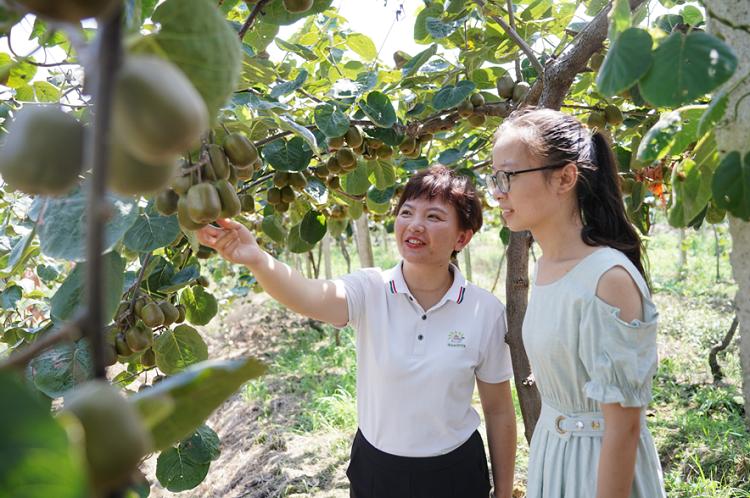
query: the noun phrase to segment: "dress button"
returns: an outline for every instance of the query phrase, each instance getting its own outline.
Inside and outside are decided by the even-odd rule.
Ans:
[[[422,320],[426,320],[427,317],[426,314],[421,316]]]
[[[419,341],[423,340],[423,335],[421,334],[418,335],[418,340],[421,340]]]

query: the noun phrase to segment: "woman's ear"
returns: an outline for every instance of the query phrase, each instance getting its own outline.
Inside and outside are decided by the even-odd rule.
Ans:
[[[454,251],[461,251],[469,243],[473,236],[473,230],[469,229],[459,233],[459,236],[454,247]]]
[[[578,178],[578,169],[575,163],[571,162],[561,168],[559,176],[559,183],[557,187],[558,194],[564,194],[575,188]]]

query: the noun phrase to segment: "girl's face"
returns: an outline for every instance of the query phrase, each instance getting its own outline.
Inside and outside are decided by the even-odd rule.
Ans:
[[[560,207],[559,200],[554,189],[554,182],[550,182],[545,174],[551,172],[547,171],[535,171],[509,176],[509,193],[501,193],[494,195],[498,202],[506,225],[512,231],[532,230],[537,226],[553,218],[555,213]],[[500,135],[493,148],[492,159],[493,173],[500,171],[511,172],[547,166],[540,158],[535,157],[530,154],[527,147],[519,137],[515,130],[511,129]],[[559,175],[560,170],[551,170],[552,175]]]
[[[454,250],[459,251],[468,243],[473,234],[471,230],[463,230],[459,227],[458,216],[454,207],[436,198],[430,199],[421,197],[407,200],[401,207],[397,214],[394,226],[398,249],[401,256],[405,261],[415,264],[426,264],[447,265]]]

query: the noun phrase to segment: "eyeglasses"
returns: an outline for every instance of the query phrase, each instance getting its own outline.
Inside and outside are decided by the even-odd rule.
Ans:
[[[486,178],[486,184],[491,195],[495,196],[503,194],[508,194],[510,191],[510,181],[511,177],[522,173],[546,170],[561,168],[567,164],[567,162],[561,164],[511,171],[505,171],[499,170],[487,175]]]

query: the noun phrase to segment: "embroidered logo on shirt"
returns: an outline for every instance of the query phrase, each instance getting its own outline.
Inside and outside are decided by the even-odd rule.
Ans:
[[[458,331],[453,331],[448,333],[448,347],[457,348],[465,348],[466,346],[465,341],[465,337],[463,333]]]

